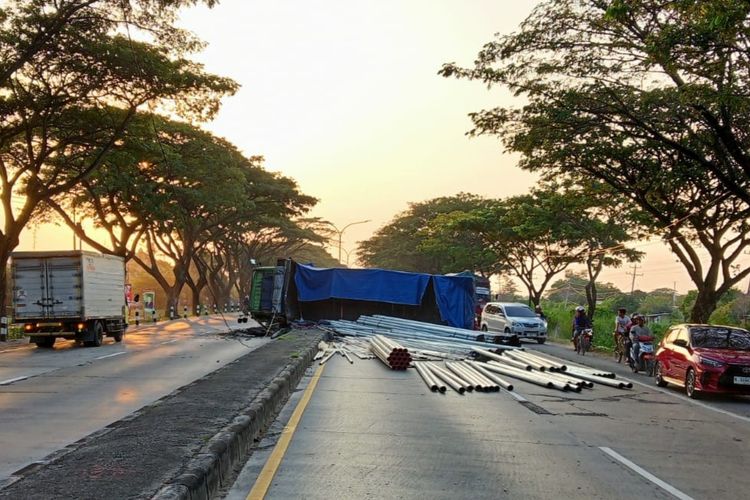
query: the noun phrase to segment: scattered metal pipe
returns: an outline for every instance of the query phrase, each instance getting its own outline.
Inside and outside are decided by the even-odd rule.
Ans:
[[[546,363],[550,366],[554,366],[557,371],[563,372],[567,370],[567,366],[563,360],[559,359],[552,359],[546,356],[542,356],[536,351],[532,352],[528,351],[523,351],[523,355],[532,357],[536,358],[540,361]]]
[[[432,392],[436,392],[439,390],[439,386],[430,374],[426,372],[424,368],[418,363],[414,364],[416,370],[422,378],[428,387]]]
[[[501,363],[507,365],[527,371],[531,371],[533,368],[532,366],[524,362],[521,362],[511,358],[507,357],[501,357],[500,359],[494,360],[494,359],[489,361],[494,362]]]
[[[570,368],[566,373],[571,376],[592,382],[622,389],[628,389],[632,388],[632,383],[589,374],[578,371]]]
[[[445,393],[447,389],[445,385],[443,384],[441,379],[431,370],[428,363],[420,363],[421,368],[434,380],[438,387],[438,392]]]
[[[503,355],[508,357],[519,362],[524,363],[531,366],[532,368],[542,372],[546,371],[547,367],[543,364],[531,359],[525,357],[519,354],[519,352],[505,352]]]
[[[498,392],[500,389],[500,385],[492,379],[487,377],[482,373],[476,370],[470,365],[464,361],[462,361],[455,364],[461,369],[469,376],[473,377],[479,381],[485,388],[491,392]]]
[[[427,363],[427,365],[432,372],[436,376],[444,381],[460,394],[464,394],[469,388],[459,379],[455,377],[445,370],[431,363]]]
[[[468,361],[469,364],[475,369],[505,389],[509,391],[513,391],[513,385],[510,383],[499,377],[495,374],[486,369],[481,363],[474,361]]]
[[[484,386],[476,380],[468,376],[464,373],[456,366],[452,363],[446,363],[445,365],[447,369],[451,371],[457,377],[461,379],[466,381],[468,385],[478,392],[484,391]]]
[[[485,349],[475,347],[473,350],[476,353],[493,360],[503,362],[507,361],[510,358],[504,358],[500,355],[492,352]],[[527,365],[527,370],[531,370],[531,366]]]
[[[336,354],[337,351],[336,350],[332,350],[326,354],[320,361],[319,364],[321,365],[325,364],[328,360],[330,360],[333,355]]]
[[[554,383],[550,380],[541,378],[531,372],[524,371],[519,369],[508,366],[504,366],[499,364],[488,363],[483,366],[488,370],[516,378],[534,384],[549,388],[554,388]]]

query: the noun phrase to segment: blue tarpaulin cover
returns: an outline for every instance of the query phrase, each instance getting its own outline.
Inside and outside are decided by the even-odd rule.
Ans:
[[[417,306],[421,304],[428,285],[432,278],[438,307],[442,320],[453,327],[472,328],[473,322],[473,278],[457,276],[438,276],[389,270],[367,269],[318,268],[297,263],[295,281],[300,301],[314,301],[332,299],[341,299],[371,301]]]

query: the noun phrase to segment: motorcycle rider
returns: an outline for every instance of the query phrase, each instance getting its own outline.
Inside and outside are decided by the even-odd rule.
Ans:
[[[629,337],[632,345],[631,348],[631,357],[632,361],[637,368],[640,350],[640,344],[639,337],[644,336],[651,336],[651,332],[649,328],[644,325],[645,321],[645,317],[641,315],[634,316],[634,319],[635,324],[630,329]]]
[[[572,340],[574,345],[574,350],[577,350],[577,341],[579,336],[583,330],[592,328],[591,322],[587,315],[585,314],[585,310],[583,306],[577,306],[575,310],[575,315],[572,322],[573,330],[573,336]]]
[[[626,309],[622,307],[618,309],[618,313],[615,319],[615,328],[613,333],[615,345],[619,345],[618,344],[619,337],[628,338],[629,329],[631,328],[632,324],[631,318],[626,314]]]

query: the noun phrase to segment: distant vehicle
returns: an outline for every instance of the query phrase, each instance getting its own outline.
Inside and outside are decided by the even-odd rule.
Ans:
[[[449,273],[445,276],[464,276],[471,277],[474,282],[474,308],[475,314],[474,329],[476,330],[480,329],[481,318],[481,314],[485,304],[490,301],[491,297],[490,285],[490,278],[475,274],[470,271],[464,271],[459,273]]]
[[[656,384],[663,387],[670,383],[684,387],[687,395],[692,398],[698,398],[702,392],[750,394],[750,332],[744,329],[734,327],[699,324],[682,324],[669,328],[659,345],[656,355],[655,378]]]
[[[48,252],[16,252],[12,254],[13,306],[14,323],[21,324],[25,335],[39,347],[51,348],[58,338],[73,339],[83,342],[88,346],[100,346],[105,336],[112,336],[117,343],[122,340],[126,329],[125,274],[124,260],[120,257],[85,251],[52,251]]]
[[[501,332],[501,336],[507,338],[503,340],[510,340],[514,337],[518,339],[526,338],[535,340],[542,345],[547,339],[547,323],[541,319],[527,306],[521,303],[488,302],[484,307],[481,317],[481,330],[491,332]]]

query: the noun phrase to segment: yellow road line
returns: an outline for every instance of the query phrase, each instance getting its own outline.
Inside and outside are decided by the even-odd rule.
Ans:
[[[264,466],[251,490],[245,500],[262,500],[265,496],[278,469],[304,412],[310,400],[314,390],[326,365],[320,365],[312,377],[302,397],[296,407],[289,421],[283,430],[280,437],[269,458]]]

